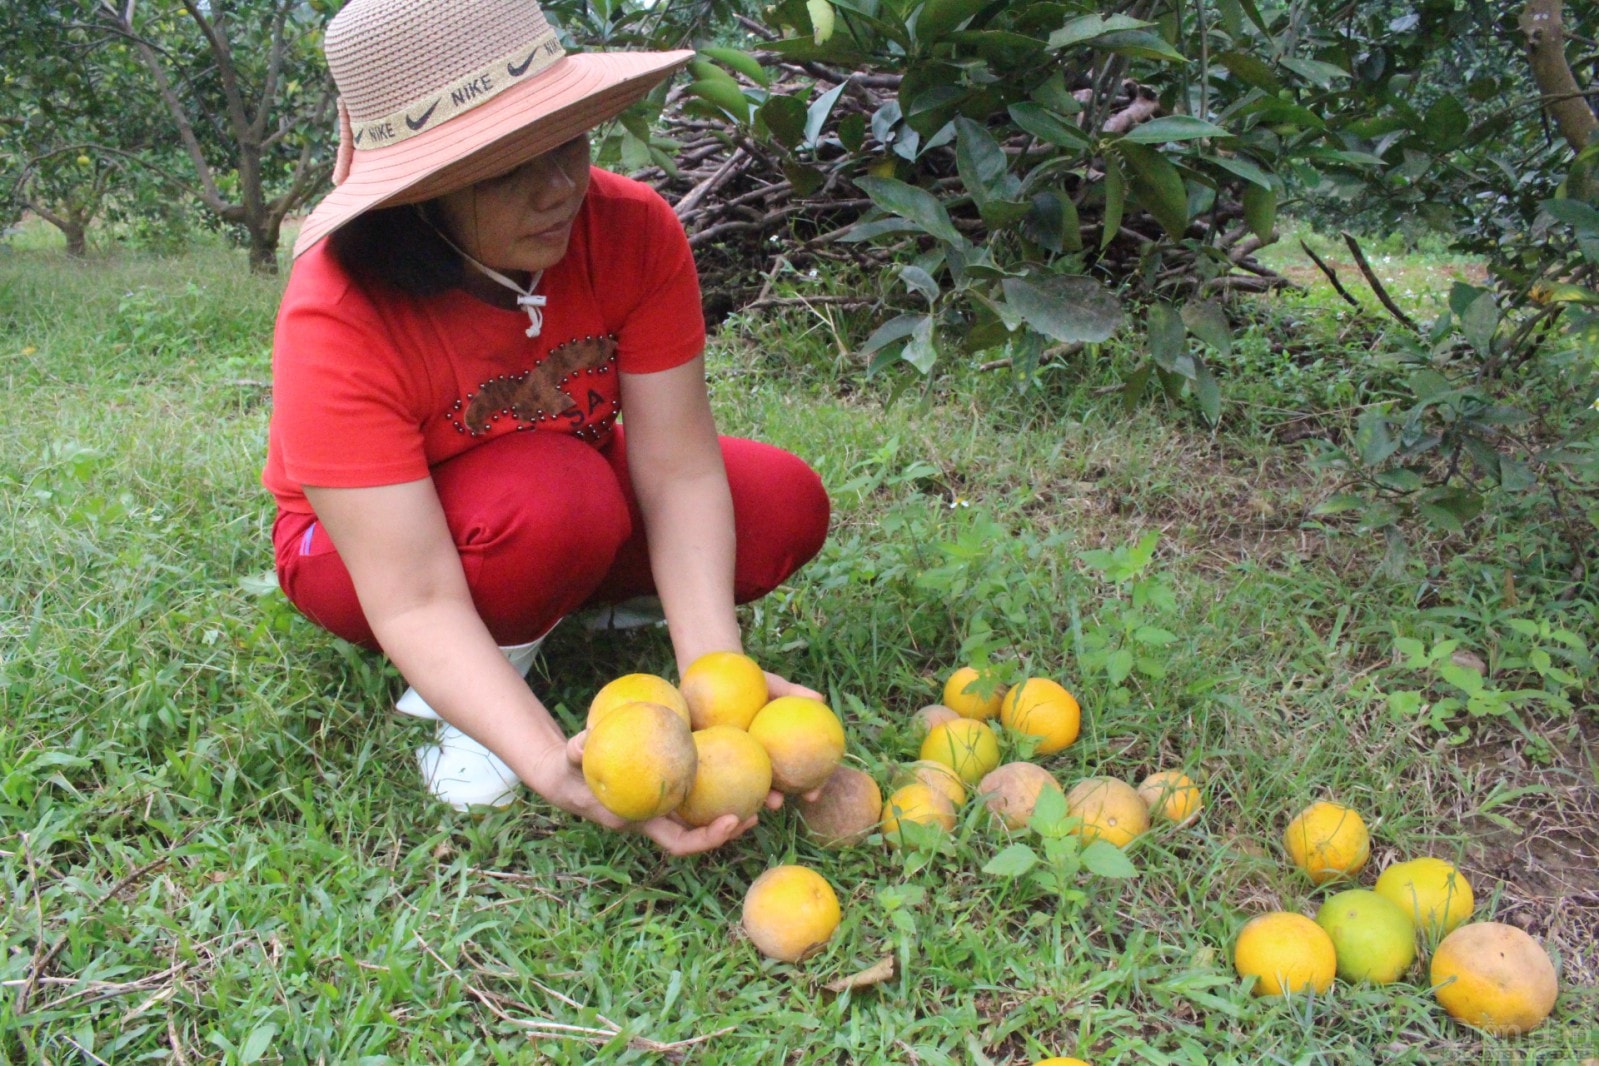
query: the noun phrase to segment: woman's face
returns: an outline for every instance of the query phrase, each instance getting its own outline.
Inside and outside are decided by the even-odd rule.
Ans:
[[[437,205],[445,229],[462,251],[495,270],[535,272],[553,266],[567,251],[571,228],[589,185],[589,141],[586,133],[506,173],[438,198]]]

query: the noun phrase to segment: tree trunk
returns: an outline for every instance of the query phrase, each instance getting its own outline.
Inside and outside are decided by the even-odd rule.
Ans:
[[[1572,73],[1566,58],[1562,0],[1529,0],[1519,17],[1519,26],[1527,41],[1529,60],[1535,82],[1543,97],[1544,110],[1554,121],[1562,137],[1574,151],[1580,151],[1592,141],[1599,122]]]
[[[250,227],[249,238],[249,268],[252,274],[261,275],[276,275],[280,272],[277,255],[280,231],[275,227],[262,223]]]
[[[77,259],[87,258],[86,228],[74,220],[60,227],[66,239],[66,252],[69,257]]]

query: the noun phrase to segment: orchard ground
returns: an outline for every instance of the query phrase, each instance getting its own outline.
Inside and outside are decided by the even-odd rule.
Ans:
[[[1592,662],[1565,694],[1576,708],[1445,722],[1394,712],[1393,691],[1438,692],[1394,654],[1397,636],[1442,643],[1498,664],[1511,619],[1548,620],[1595,639],[1595,596],[1556,564],[1551,523],[1489,516],[1457,536],[1412,535],[1406,560],[1385,570],[1380,539],[1310,512],[1339,488],[1338,474],[1310,462],[1315,440],[1348,432],[1388,324],[1354,273],[1342,274],[1370,311],[1357,319],[1289,240],[1271,254],[1309,289],[1251,305],[1222,377],[1224,421],[1211,430],[1191,407],[1150,400],[1124,412],[1117,381],[1133,356],[1117,345],[1041,371],[1038,389],[1019,389],[1009,371],[945,365],[928,384],[906,369],[868,380],[849,346],[866,334],[827,304],[722,324],[709,352],[714,400],[725,432],[766,438],[814,461],[835,497],[834,532],[819,559],[744,618],[749,650],[767,667],[822,690],[846,722],[850,760],[886,786],[891,766],[916,757],[912,718],[956,665],[977,658],[1063,682],[1083,703],[1082,737],[1045,764],[1063,782],[1180,767],[1204,782],[1207,808],[1194,827],[1155,830],[1128,850],[1139,876],[1115,881],[1082,874],[1068,894],[983,869],[1007,844],[970,804],[945,848],[817,850],[783,811],[719,853],[681,861],[530,802],[477,820],[428,802],[411,756],[427,727],[385,712],[404,685],[382,659],[337,642],[296,616],[271,583],[270,504],[257,480],[270,405],[269,336],[281,280],[248,276],[242,253],[206,246],[170,259],[106,249],[77,264],[36,226],[0,247],[0,508],[0,885],[0,1057],[12,1061],[762,1062],[1027,1063],[1054,1053],[1107,1062],[1577,1062],[1599,1058],[1599,733]],[[1485,1039],[1450,1022],[1428,994],[1423,966],[1388,988],[1342,986],[1320,1001],[1254,1001],[1231,972],[1231,940],[1247,917],[1277,907],[1310,914],[1339,884],[1312,888],[1281,857],[1284,822],[1317,797],[1361,809],[1375,842],[1362,885],[1390,862],[1431,853],[1459,862],[1488,916],[1527,928],[1556,958],[1563,991],[1552,1020],[1520,1040]],[[826,951],[796,967],[765,962],[736,930],[745,887],[781,861],[812,866],[838,889],[844,922]],[[572,623],[556,629],[530,683],[573,730],[600,684],[634,670],[675,674],[663,632],[596,634]],[[1413,315],[1430,319],[1461,260],[1395,251],[1375,264]],[[894,282],[822,276],[793,296]],[[849,991],[827,986],[870,969],[872,979]]]

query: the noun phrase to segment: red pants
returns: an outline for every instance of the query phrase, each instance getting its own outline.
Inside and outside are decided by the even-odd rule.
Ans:
[[[497,439],[436,467],[432,474],[478,612],[500,645],[520,644],[539,637],[569,612],[654,593],[643,526],[628,474],[624,433],[620,427],[602,450],[561,433],[519,432]],[[829,501],[818,475],[797,456],[758,442],[723,436],[721,443],[732,496],[736,531],[735,596],[740,604],[766,595],[819,551],[828,527]],[[292,603],[308,618],[348,641],[376,649],[376,642],[358,603],[349,574],[320,523],[310,514],[279,512],[273,534],[279,583]]]

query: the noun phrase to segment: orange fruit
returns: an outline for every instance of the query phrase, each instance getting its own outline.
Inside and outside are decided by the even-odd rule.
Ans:
[[[1119,780],[1107,777],[1093,777],[1080,781],[1066,795],[1068,816],[1082,819],[1075,831],[1086,844],[1102,838],[1121,848],[1149,829],[1149,813],[1144,801],[1133,787]]]
[[[1034,1066],[1091,1066],[1084,1060],[1073,1057],[1050,1057],[1034,1064]]]
[[[1196,820],[1203,807],[1201,791],[1191,778],[1179,771],[1170,770],[1152,773],[1141,782],[1137,790],[1146,803],[1152,818],[1159,818],[1183,826]]]
[[[716,725],[731,725],[746,730],[755,715],[767,702],[769,695],[765,674],[753,658],[738,652],[716,651],[701,655],[684,670],[680,690],[689,707],[692,727],[697,730]]]
[[[1517,1035],[1533,1029],[1548,1017],[1558,996],[1558,981],[1552,961],[1535,939],[1517,927],[1495,922],[1479,922],[1462,925],[1446,936],[1435,949],[1429,969],[1434,996],[1452,1017],[1467,1025],[1497,1035]]]
[[[1071,745],[1078,738],[1081,721],[1080,707],[1074,696],[1056,682],[1045,678],[1029,678],[1008,691],[1003,698],[999,711],[1000,722],[1010,730],[1039,738],[1034,754],[1043,755],[1054,754]]]
[[[966,785],[953,769],[943,763],[931,760],[918,760],[900,768],[893,779],[895,787],[914,782],[926,784],[945,795],[957,809],[965,803],[967,791]]]
[[[592,728],[600,717],[616,707],[626,703],[641,701],[656,703],[670,708],[680,715],[686,723],[691,721],[689,706],[679,690],[664,678],[649,673],[631,673],[617,678],[604,685],[595,695],[588,709],[586,728]]]
[[[800,797],[796,801],[796,809],[808,837],[824,847],[839,847],[861,842],[877,827],[883,802],[880,788],[869,774],[853,767],[841,765],[837,767],[820,788],[820,794],[813,802]]]
[[[1366,981],[1377,984],[1392,983],[1404,975],[1415,959],[1415,928],[1406,909],[1372,890],[1349,889],[1329,897],[1317,911],[1316,922],[1326,930],[1337,952],[1337,976],[1348,982]]]
[[[1448,933],[1470,918],[1474,908],[1474,894],[1470,883],[1451,863],[1432,857],[1422,857],[1389,865],[1377,878],[1373,889],[1408,910],[1418,929],[1434,940]]]
[[[1324,929],[1303,915],[1290,912],[1273,912],[1252,918],[1240,931],[1234,949],[1235,969],[1241,977],[1251,981],[1253,994],[1257,996],[1277,996],[1309,991],[1324,993],[1330,989],[1336,973],[1336,952],[1332,941]]]
[[[885,840],[891,845],[899,844],[901,824],[937,825],[945,832],[953,831],[956,823],[955,809],[946,796],[926,784],[912,783],[900,787],[891,794],[882,807],[880,823]]]
[[[697,769],[689,793],[676,811],[681,819],[692,826],[707,826],[724,814],[736,814],[741,821],[757,814],[762,808],[770,790],[772,774],[770,760],[764,748],[746,732],[731,726],[714,726],[692,733],[697,755]]]
[[[961,717],[956,711],[943,704],[929,704],[919,709],[913,716],[919,729],[919,733],[923,736],[933,728],[946,721]]]
[[[962,718],[941,724],[930,731],[920,747],[920,758],[941,763],[951,769],[968,786],[976,784],[986,774],[1000,764],[1000,753],[997,739],[993,731],[983,719]]]
[[[1041,794],[1048,788],[1058,793],[1064,790],[1049,771],[1034,763],[1019,761],[1001,765],[983,777],[977,790],[994,817],[1007,828],[1014,830],[1026,827]]]
[[[1293,818],[1283,834],[1284,847],[1291,861],[1318,884],[1357,873],[1369,858],[1370,843],[1368,832],[1361,816],[1352,809],[1336,803],[1321,801],[1310,805]]]
[[[784,793],[802,793],[820,787],[838,766],[845,750],[845,735],[842,723],[825,703],[808,697],[784,696],[771,701],[761,708],[748,725],[749,732],[765,749],[771,760],[773,786]]]
[[[990,719],[999,714],[1005,687],[996,680],[991,681],[971,666],[963,666],[954,671],[946,681],[943,688],[942,703],[963,717],[974,719]]]
[[[835,890],[821,875],[802,865],[783,865],[768,870],[759,876],[747,890],[742,909],[742,925],[749,938],[764,956],[786,962],[797,962],[819,951],[834,934],[841,921],[841,910]]]
[[[694,783],[698,753],[689,725],[668,707],[641,701],[618,706],[607,714],[589,731],[582,760],[582,774],[592,792],[606,809],[628,821],[641,821],[671,812],[681,805]]]

